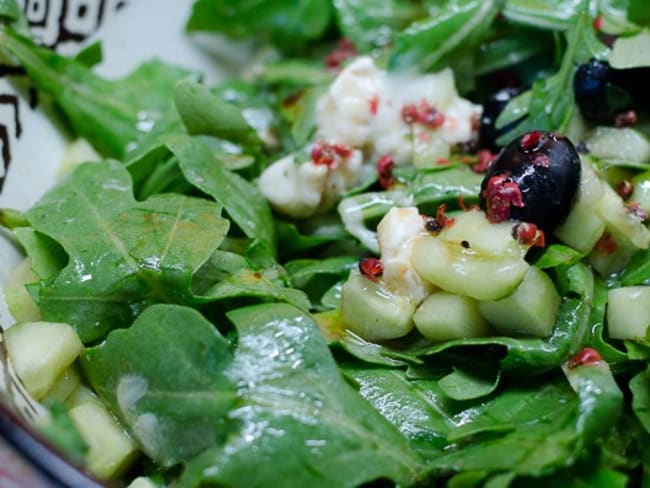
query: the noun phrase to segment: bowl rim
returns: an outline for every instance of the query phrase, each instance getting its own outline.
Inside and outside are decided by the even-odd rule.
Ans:
[[[87,473],[48,442],[2,401],[0,401],[0,436],[15,453],[26,462],[28,466],[36,470],[46,481],[52,487],[98,488],[115,487],[119,485],[107,484],[99,481]]]

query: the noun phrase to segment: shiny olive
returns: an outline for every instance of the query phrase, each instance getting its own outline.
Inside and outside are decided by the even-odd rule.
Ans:
[[[573,85],[576,103],[584,117],[591,121],[610,124],[614,123],[615,117],[619,113],[632,108],[632,95],[629,90],[630,80],[632,76],[632,70],[613,70],[607,62],[592,59],[587,63],[579,66],[575,73]]]
[[[503,149],[486,174],[482,183],[479,198],[479,204],[486,212],[489,220],[496,222],[507,220],[517,220],[532,223],[545,232],[550,232],[564,220],[573,206],[579,185],[581,169],[579,156],[574,146],[568,138],[554,132],[532,131],[521,136],[512,141]]]
[[[496,128],[495,124],[497,119],[511,99],[522,93],[523,89],[514,87],[508,87],[499,90],[489,97],[483,104],[483,108],[480,120],[479,133],[479,147],[495,150],[499,149],[496,141],[499,137],[506,133],[516,126],[519,120],[511,123],[499,129]]]

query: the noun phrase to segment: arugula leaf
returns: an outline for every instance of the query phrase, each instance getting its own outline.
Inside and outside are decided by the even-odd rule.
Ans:
[[[166,468],[193,457],[205,449],[225,439],[231,426],[227,415],[237,398],[237,383],[226,371],[234,359],[228,341],[222,337],[212,324],[193,309],[175,305],[154,305],[143,311],[129,329],[115,330],[101,345],[85,349],[80,363],[93,389],[119,414],[145,453]]]
[[[629,386],[632,393],[632,408],[636,416],[647,432],[650,432],[650,376],[647,369],[638,373],[630,380]]]
[[[500,371],[494,372],[490,371],[480,372],[466,370],[454,367],[454,371],[445,376],[438,381],[439,386],[446,395],[454,400],[462,401],[467,400],[471,400],[484,397],[494,392],[499,384],[501,375]]]
[[[577,385],[575,393],[565,379],[556,377],[535,384],[515,383],[501,389],[486,399],[467,402],[454,401],[445,395],[436,380],[411,379],[401,370],[343,364],[342,369],[358,385],[360,394],[370,402],[408,437],[413,445],[428,461],[428,470],[445,472],[465,472],[469,479],[483,480],[491,473],[509,473],[509,479],[522,475],[538,476],[559,468],[573,465],[586,450],[597,448],[596,441],[612,429],[621,411],[622,394],[608,370],[591,367],[579,367],[572,374]]]
[[[68,257],[65,252],[57,242],[43,234],[37,232],[30,227],[21,227],[14,230],[14,235],[32,261],[32,269],[37,276],[41,279],[50,279],[56,276],[65,266],[68,262]]]
[[[567,47],[558,70],[554,75],[536,81],[532,88],[510,101],[498,118],[496,124],[499,129],[522,118],[521,122],[499,138],[498,143],[505,144],[519,135],[532,130],[558,131],[562,133],[566,131],[572,116],[574,108],[573,89],[572,84],[576,66],[587,61],[592,57],[599,59],[606,59],[608,54],[608,48],[596,37],[585,2],[580,1],[581,11],[574,28],[567,33]]]
[[[383,47],[391,43],[394,36],[411,22],[425,15],[426,11],[418,2],[399,0],[365,0],[361,2],[352,0],[334,0],[333,3],[336,10],[338,24],[343,36],[351,40],[354,46],[361,52],[368,52],[377,47]]]
[[[275,230],[278,240],[278,252],[282,258],[291,258],[317,248],[322,247],[327,244],[334,243],[344,239],[348,236],[339,221],[334,225],[324,225],[320,228],[316,228],[317,233],[303,233],[298,228],[296,223],[284,221],[277,218],[275,219]]]
[[[444,394],[436,380],[409,380],[403,370],[364,366],[357,363],[343,363],[340,369],[357,385],[360,395],[372,404],[383,416],[400,430],[409,440],[412,447],[428,460],[433,459],[440,455],[448,445],[447,436],[454,424],[454,412],[458,410],[460,404]]]
[[[457,440],[463,437],[466,442],[432,460],[429,466],[433,469],[460,471],[479,471],[492,472],[509,471],[517,474],[538,476],[552,469],[574,464],[584,450],[594,445],[595,441],[609,431],[614,425],[621,412],[623,396],[609,370],[591,366],[582,366],[572,371],[576,384],[576,393],[572,391],[565,382],[548,383],[540,388],[540,384],[519,391],[511,389],[479,408],[480,413],[465,424],[453,429],[448,436],[450,440]],[[493,435],[476,436],[484,428],[488,429]],[[480,431],[475,428],[482,423],[486,424]],[[471,431],[472,439],[467,437]]]
[[[212,197],[223,206],[231,218],[239,227],[247,237],[261,239],[271,246],[275,245],[273,220],[269,206],[255,185],[237,174],[225,168],[218,154],[213,154],[207,146],[200,141],[187,135],[175,134],[167,134],[161,138],[166,145],[178,159],[180,168],[187,180],[199,189]]]
[[[341,321],[337,310],[332,322],[327,324],[325,335],[331,338],[332,342],[330,345],[333,348],[340,348],[344,350],[352,356],[361,360],[366,363],[390,367],[398,367],[403,366],[407,363],[401,358],[393,357],[386,353],[385,349],[382,345],[370,342],[346,329],[341,328]],[[423,363],[416,357],[412,358],[412,363]],[[325,315],[334,312],[326,312],[320,315]]]
[[[568,246],[560,244],[552,244],[542,250],[544,251],[534,260],[534,265],[542,269],[551,268],[559,266],[570,266],[578,262],[584,257],[581,253]]]
[[[252,266],[249,260],[234,254],[221,251],[217,251],[210,260],[210,271],[202,271],[203,280],[210,279],[213,284],[202,292],[197,299],[204,301],[211,301],[242,297],[254,297],[269,300],[289,303],[304,311],[308,311],[311,306],[309,299],[301,290],[288,287],[281,278],[278,264],[262,268]]]
[[[518,23],[530,26],[539,29],[539,28],[563,31],[573,27],[576,23],[581,10],[587,2],[584,0],[506,0],[502,13],[506,19]]]
[[[291,280],[293,286],[306,292],[314,304],[318,303],[327,291],[331,290],[332,286],[346,278],[352,268],[358,265],[359,256],[348,256],[342,255],[333,257],[321,259],[299,259],[287,262],[285,267],[290,276]]]
[[[329,0],[276,0],[272,2],[261,0],[241,0],[235,3],[225,0],[199,0],[194,2],[191,15],[187,23],[187,30],[192,31],[208,31],[219,32],[235,39],[256,38],[267,38],[288,51],[297,51],[307,42],[322,37],[331,22],[331,6]]]
[[[200,134],[209,135],[236,143],[240,143],[246,147],[258,148],[261,142],[255,131],[247,122],[237,107],[224,101],[213,93],[205,86],[189,80],[183,80],[178,83],[174,90],[174,103],[190,135]]]
[[[158,61],[147,62],[123,79],[111,81],[100,78],[82,63],[60,55],[49,49],[36,46],[32,41],[5,29],[0,35],[0,45],[16,57],[25,69],[36,88],[50,95],[65,115],[75,133],[87,139],[101,155],[121,160],[143,140],[154,133],[159,133],[178,119],[172,103],[173,87],[180,79],[196,76],[187,70],[173,67]]]
[[[499,0],[450,0],[443,5],[434,17],[430,17],[413,23],[396,37],[394,48],[389,60],[389,69],[394,70],[406,69],[416,67],[423,71],[440,67],[443,61],[448,61],[454,51],[468,44],[476,43],[480,41],[499,11],[503,2]]]
[[[629,20],[637,24],[644,25],[650,25],[650,14],[647,3],[643,0],[629,0],[628,12],[628,16]]]
[[[15,0],[0,0],[0,17],[4,17],[13,20],[20,18],[23,14]]]
[[[238,372],[240,384],[249,386],[243,393],[241,406],[230,414],[241,422],[239,431],[232,435],[225,445],[207,451],[189,463],[181,481],[193,487],[200,482],[236,486],[267,486],[275,481],[285,487],[353,487],[378,478],[388,478],[404,484],[411,483],[420,463],[419,457],[409,449],[406,439],[353,391],[343,380],[316,325],[308,316],[289,306],[277,304],[235,310],[228,314],[240,334],[233,370]],[[268,361],[269,354],[275,358]]]
[[[37,298],[45,320],[68,322],[74,326],[85,343],[100,339],[111,329],[128,325],[147,304],[154,302],[171,302],[188,303],[192,301],[191,276],[209,257],[219,245],[228,229],[228,222],[221,217],[221,206],[213,202],[177,195],[161,195],[139,203],[133,198],[130,178],[125,168],[116,162],[82,164],[65,180],[41,199],[28,213],[33,229],[56,241],[69,256],[69,264],[52,280],[41,284]]]

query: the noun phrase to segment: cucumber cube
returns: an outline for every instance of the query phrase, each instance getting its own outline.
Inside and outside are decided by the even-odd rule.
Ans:
[[[151,478],[141,476],[134,479],[126,488],[159,488],[159,485],[154,482]]]
[[[57,379],[55,383],[42,400],[43,404],[61,403],[65,402],[79,386],[81,382],[81,377],[77,368],[73,365],[65,370],[61,376]]]
[[[439,288],[449,292],[468,296],[478,300],[496,300],[509,294],[521,283],[530,265],[521,257],[501,256],[486,255],[471,248],[466,248],[460,243],[450,243],[433,236],[421,236],[414,242],[411,262],[414,268],[423,278]]]
[[[647,249],[650,244],[650,232],[644,223],[642,218],[629,211],[622,199],[608,184],[603,182],[603,192],[598,209],[600,214],[604,220],[608,230],[619,233],[629,239],[632,244],[640,249]]]
[[[65,399],[64,404],[70,409],[83,404],[88,403],[96,403],[103,406],[102,402],[93,390],[81,382],[74,391]]]
[[[573,207],[565,220],[554,232],[555,236],[565,244],[583,253],[587,253],[592,250],[605,230],[605,221],[599,214],[598,209],[603,192],[603,183],[594,170],[589,158],[581,158],[581,174],[578,195]]]
[[[485,319],[479,312],[476,301],[466,296],[441,291],[430,294],[417,309],[413,316],[413,320],[418,331],[426,338],[434,342],[441,342],[450,340],[484,336],[489,335],[490,329]]]
[[[76,406],[70,410],[70,415],[74,423],[88,447],[84,462],[89,472],[101,479],[109,479],[117,477],[127,469],[138,456],[137,445],[110,413],[101,405],[95,402],[90,402]]]
[[[593,130],[586,141],[587,146],[591,155],[599,159],[618,160],[627,162],[646,163],[650,162],[650,143],[646,137],[640,132],[631,128],[619,128],[600,126]]]
[[[639,248],[634,245],[626,236],[614,231],[610,232],[607,228],[603,238],[608,240],[595,247],[590,253],[588,258],[590,264],[599,275],[606,277],[623,270],[628,264],[633,255],[638,252]]]
[[[402,296],[394,293],[381,282],[374,282],[363,276],[356,270],[351,272],[348,279],[343,286],[341,298],[341,316],[343,325],[366,340],[372,341],[392,339],[404,336],[410,332],[413,327],[412,316],[416,307],[416,301],[410,297]]]
[[[496,301],[486,301],[478,304],[478,308],[481,313],[499,334],[510,336],[531,336],[544,338],[550,335],[554,327],[561,299],[551,279],[541,270],[531,265],[522,282],[511,295]]]
[[[10,326],[4,335],[9,355],[18,375],[24,384],[28,392],[37,400],[42,399],[53,386],[66,369],[75,361],[83,347],[78,335],[70,325],[63,323],[41,322],[26,322]]]
[[[643,210],[650,213],[650,170],[636,176],[632,180],[634,189],[629,201],[638,203]]]
[[[4,284],[4,290],[5,300],[9,310],[16,322],[32,322],[41,320],[41,315],[40,310],[24,285],[40,281],[31,268],[32,264],[31,258],[25,258],[10,272]]]
[[[606,315],[608,334],[610,338],[626,340],[629,339],[645,339],[650,321],[650,286],[629,286],[610,290],[608,294],[608,302]]]
[[[445,228],[438,234],[437,238],[450,244],[460,246],[464,241],[475,252],[485,256],[494,257],[523,257],[530,246],[521,244],[513,236],[512,230],[515,223],[511,222],[491,223],[486,217],[485,212],[478,210],[464,212],[453,215],[454,224]]]
[[[589,253],[594,247],[602,235],[605,229],[605,222],[593,209],[582,205],[578,201],[573,208],[565,220],[554,232],[555,236],[565,244],[582,253]]]

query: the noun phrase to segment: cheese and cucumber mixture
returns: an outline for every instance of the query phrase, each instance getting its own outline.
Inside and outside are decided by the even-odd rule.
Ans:
[[[54,103],[56,120],[78,144],[93,147],[86,161],[66,167],[65,173],[30,210],[1,209],[0,224],[26,255],[4,284],[4,296],[13,317],[2,317],[2,342],[26,389],[44,408],[35,426],[58,449],[98,478],[135,487],[393,487],[644,486],[650,484],[650,232],[647,221],[650,210],[650,18],[645,0],[346,0],[252,1],[196,0],[188,12],[187,31],[242,44],[248,53],[237,74],[212,87],[197,73],[153,58],[122,79],[102,79],[92,69],[101,59],[100,45],[91,45],[72,59],[38,44],[16,3],[0,1],[0,56],[25,74],[40,99]]]

